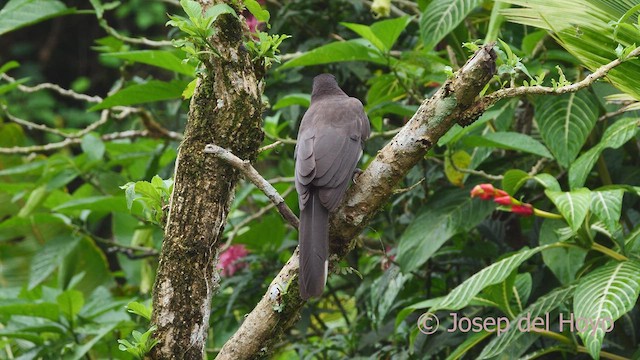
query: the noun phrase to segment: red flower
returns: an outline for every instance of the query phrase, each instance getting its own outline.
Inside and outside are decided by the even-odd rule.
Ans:
[[[496,197],[494,198],[494,202],[500,205],[509,206],[514,205],[512,201],[512,198],[508,195],[506,196]]]
[[[527,203],[520,205],[515,205],[511,206],[511,212],[515,213],[522,216],[529,216],[533,215],[534,211],[534,207],[530,204],[525,204]]]
[[[228,277],[232,276],[236,271],[246,267],[247,263],[239,260],[245,257],[248,253],[248,252],[244,245],[233,245],[228,248],[220,254],[218,263],[217,268],[222,270],[221,272],[223,277]]]

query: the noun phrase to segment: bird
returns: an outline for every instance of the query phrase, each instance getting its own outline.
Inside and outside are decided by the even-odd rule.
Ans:
[[[295,150],[295,186],[297,191],[300,211],[299,240],[299,287],[301,299],[307,300],[311,297],[321,297],[326,283],[328,268],[328,215],[338,207],[353,176],[364,149],[364,141],[370,136],[370,124],[361,101],[348,95],[340,88],[333,74],[321,74],[314,77],[310,105],[300,124]]]

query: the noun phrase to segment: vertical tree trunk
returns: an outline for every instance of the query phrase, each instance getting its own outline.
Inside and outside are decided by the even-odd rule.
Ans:
[[[209,321],[211,298],[219,282],[215,265],[217,261],[217,244],[222,234],[238,177],[237,173],[232,167],[210,155],[202,153],[206,144],[213,143],[228,149],[244,159],[255,159],[263,134],[261,130],[261,73],[257,75],[250,57],[244,48],[241,22],[232,16],[222,15],[216,23],[219,30],[211,42],[222,56],[211,56],[211,66],[199,81],[191,101],[187,124],[177,158],[174,182],[174,187],[156,281],[154,286],[152,323],[158,328],[154,336],[159,342],[150,355],[155,359],[199,359],[203,357]],[[211,1],[199,0],[205,9],[211,5]]]

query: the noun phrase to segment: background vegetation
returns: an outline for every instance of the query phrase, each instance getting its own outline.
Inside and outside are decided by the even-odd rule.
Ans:
[[[263,100],[270,105],[264,115],[265,147],[254,165],[297,213],[297,200],[292,181],[294,141],[299,121],[308,104],[312,78],[318,73],[332,72],[347,93],[363,100],[374,131],[361,162],[365,165],[437,88],[461,66],[481,42],[497,41],[498,73],[482,95],[501,94],[500,100],[470,126],[452,128],[408,175],[383,210],[374,217],[337,274],[330,278],[324,298],[307,303],[301,318],[277,347],[274,358],[556,358],[559,353],[569,358],[634,358],[640,356],[640,314],[637,301],[640,290],[640,151],[638,133],[640,62],[636,58],[640,8],[634,0],[427,1],[285,1],[266,1],[270,19],[256,9],[243,12],[254,34],[246,33],[248,51],[269,64]],[[160,247],[177,150],[188,110],[189,85],[202,70],[196,38],[178,18],[165,27],[171,13],[193,20],[177,1],[103,1],[9,0],[0,11],[0,271],[0,358],[135,358],[153,346],[148,307]],[[264,294],[270,281],[297,246],[297,234],[270,205],[267,196],[245,181],[236,190],[220,261],[222,283],[213,300],[207,354],[212,358]],[[512,321],[551,313],[549,328],[539,332],[450,332],[452,313],[472,317],[507,317]],[[558,315],[616,320],[613,331],[559,328]],[[576,92],[548,96],[535,88],[567,89],[616,59],[621,62],[602,80]],[[441,330],[428,336],[420,331],[426,311],[439,315]],[[266,38],[266,33],[291,35],[287,38]],[[524,87],[520,94],[504,90]]]

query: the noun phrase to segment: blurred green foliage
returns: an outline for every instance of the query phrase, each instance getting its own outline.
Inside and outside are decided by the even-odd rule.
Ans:
[[[264,99],[270,106],[264,115],[265,146],[284,139],[283,144],[261,152],[255,166],[297,212],[297,198],[292,185],[294,137],[309,100],[312,79],[317,73],[332,72],[347,93],[362,100],[375,132],[367,143],[362,163],[365,167],[399,127],[466,61],[481,40],[498,42],[497,74],[484,93],[515,86],[559,87],[574,83],[615,58],[626,60],[610,77],[578,92],[557,96],[525,96],[501,100],[469,127],[454,126],[404,179],[396,193],[371,222],[328,285],[324,297],[306,304],[300,320],[278,347],[274,358],[482,358],[554,355],[579,358],[638,355],[640,316],[637,300],[640,289],[640,164],[638,130],[638,59],[626,59],[638,34],[638,10],[631,1],[510,0],[500,3],[467,0],[376,3],[376,14],[371,13],[368,2],[352,0],[267,1],[270,26],[257,24],[261,35],[244,34],[249,49],[268,66]],[[132,359],[154,346],[145,303],[149,300],[168,207],[176,156],[189,105],[182,97],[193,91],[195,77],[202,76],[198,61],[184,62],[185,53],[171,45],[171,40],[188,41],[176,28],[165,27],[170,13],[185,23],[198,14],[184,14],[178,1],[99,1],[9,0],[0,13],[0,131],[0,358],[101,358]],[[269,283],[297,246],[297,235],[274,210],[259,213],[271,202],[248,182],[239,183],[221,245],[243,244],[249,251],[237,273],[222,278],[220,290],[213,299],[207,354],[213,357],[264,294]],[[556,320],[547,333],[446,332],[452,326],[450,312],[469,317],[508,317],[513,323],[527,314],[574,314],[581,317],[618,319],[612,332],[560,331]],[[537,216],[521,217],[509,211],[515,208],[469,197],[471,190],[482,182],[506,190],[509,199],[535,207]],[[422,312],[432,311],[441,318],[441,330],[427,337],[419,331]],[[243,17],[267,20],[253,0]],[[282,54],[282,64],[265,60],[276,57],[272,39]],[[74,90],[72,94],[52,86],[33,88],[44,82]]]

